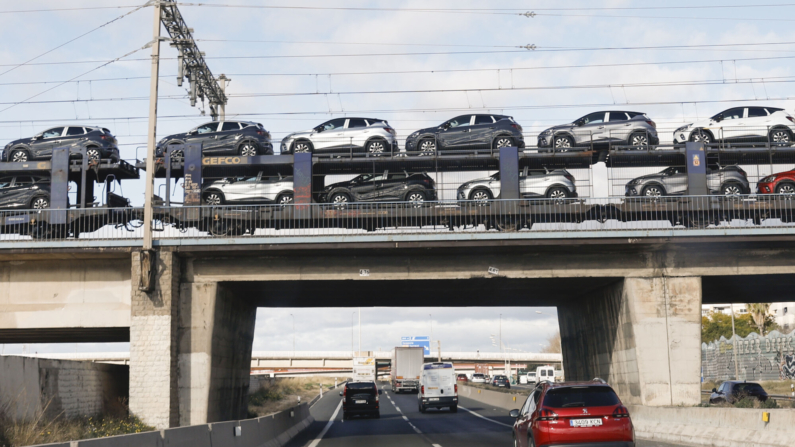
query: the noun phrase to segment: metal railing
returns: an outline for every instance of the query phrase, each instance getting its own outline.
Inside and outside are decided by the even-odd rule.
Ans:
[[[674,230],[684,235],[693,229],[723,234],[728,229],[779,229],[789,235],[795,216],[795,195],[756,195],[722,196],[638,197],[595,199],[540,199],[428,202],[420,204],[398,203],[351,203],[343,205],[330,204],[176,207],[155,207],[155,239],[162,241],[185,239],[235,239],[235,243],[247,243],[245,239],[333,236],[353,236],[370,234],[421,235],[464,233],[470,236],[489,233],[524,233],[527,239],[545,233],[560,233],[562,238],[573,233],[598,233],[593,237],[610,237],[611,233],[633,230],[648,232]],[[99,241],[122,240],[136,246],[142,235],[142,208],[95,208],[83,210],[68,210],[66,223],[62,221],[63,210],[10,211],[0,212],[0,244],[22,241],[43,242],[74,240],[81,241]]]

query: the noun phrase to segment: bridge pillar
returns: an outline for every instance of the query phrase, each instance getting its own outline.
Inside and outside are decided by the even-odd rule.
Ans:
[[[132,288],[132,308],[130,335],[130,410],[148,424],[160,429],[164,428],[236,419],[244,419],[247,415],[247,403],[256,308],[247,301],[232,294],[222,283],[181,283],[181,260],[172,252],[160,251],[157,256],[156,269],[156,288],[150,293],[141,292],[135,283]],[[132,278],[139,278],[139,254],[134,252],[132,262]]]
[[[595,291],[558,308],[562,342],[564,368],[566,380],[589,380],[597,377],[607,380],[616,390],[624,403],[654,406],[681,405],[695,405],[700,403],[700,367],[701,277],[666,277],[636,278],[632,277]]]

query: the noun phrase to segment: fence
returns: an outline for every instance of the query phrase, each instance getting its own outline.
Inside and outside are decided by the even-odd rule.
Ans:
[[[746,338],[736,336],[736,353],[734,338],[728,339],[722,336],[719,340],[708,343],[702,343],[702,375],[705,380],[764,380],[795,379],[795,331],[785,335],[777,331],[773,331],[763,337],[751,332]],[[737,359],[739,378],[735,374],[735,355]]]

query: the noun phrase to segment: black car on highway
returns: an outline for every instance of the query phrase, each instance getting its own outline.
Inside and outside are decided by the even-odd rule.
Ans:
[[[316,196],[316,201],[323,203],[330,203],[341,206],[350,202],[385,202],[404,201],[416,205],[420,205],[429,200],[437,200],[434,180],[425,173],[410,173],[405,171],[395,172],[384,171],[380,174],[362,174],[348,181],[336,183],[326,186],[321,193]]]
[[[51,160],[53,149],[66,146],[85,149],[88,159],[92,160],[107,159],[118,162],[120,158],[116,139],[109,129],[95,126],[71,125],[54,127],[28,138],[24,138],[12,141],[5,146],[1,159],[5,162],[24,162],[38,160]]]
[[[491,383],[492,386],[500,387],[504,387],[509,389],[511,388],[510,381],[507,376],[503,375],[496,375],[492,378]]]
[[[42,209],[49,208],[50,204],[50,178],[27,175],[19,175],[17,176],[10,176],[0,177],[0,209]]]
[[[709,398],[709,403],[713,404],[723,402],[733,404],[742,399],[748,397],[764,402],[768,399],[768,395],[761,385],[757,383],[740,381],[725,381],[717,389],[713,388],[712,393]]]
[[[377,387],[375,382],[370,381],[368,382],[352,382],[346,383],[340,394],[342,401],[343,419],[347,419],[354,415],[368,415],[376,418],[380,418],[379,399],[381,392]]]
[[[406,140],[405,147],[406,152],[419,152],[423,155],[434,154],[437,150],[482,149],[509,147],[525,148],[525,144],[521,126],[510,116],[485,114],[469,114],[456,117],[445,122],[438,126],[422,129],[410,134]]]
[[[157,143],[156,152],[156,157],[163,157],[166,147],[173,145],[186,144],[202,144],[202,154],[211,155],[237,155],[244,156],[273,155],[273,149],[270,133],[259,123],[240,121],[213,121],[199,126],[187,132],[164,137]],[[172,157],[179,158],[183,156],[181,151],[172,152]]]

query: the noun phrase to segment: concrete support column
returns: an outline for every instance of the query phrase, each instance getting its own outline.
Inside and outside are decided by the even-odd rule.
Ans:
[[[606,380],[616,389],[624,403],[654,406],[677,405],[694,405],[700,403],[700,357],[701,277],[654,277],[650,278],[629,278],[585,295],[579,299],[559,307],[559,315],[563,352],[564,369],[567,380],[589,380],[597,376]]]
[[[179,395],[180,416],[178,421],[181,426],[236,419],[245,419],[247,415],[248,391],[250,383],[251,355],[256,315],[256,307],[243,298],[233,294],[221,283],[186,283],[181,286],[178,335]]]
[[[156,287],[151,293],[142,292],[138,288],[140,273],[139,253],[133,253],[131,275],[130,368],[129,404],[131,412],[137,415],[146,423],[159,429],[177,426],[179,419],[179,412],[177,388],[177,352],[176,337],[178,321],[176,317],[179,294],[180,265],[178,257],[172,253],[162,251],[158,253],[155,265],[156,271]]]

